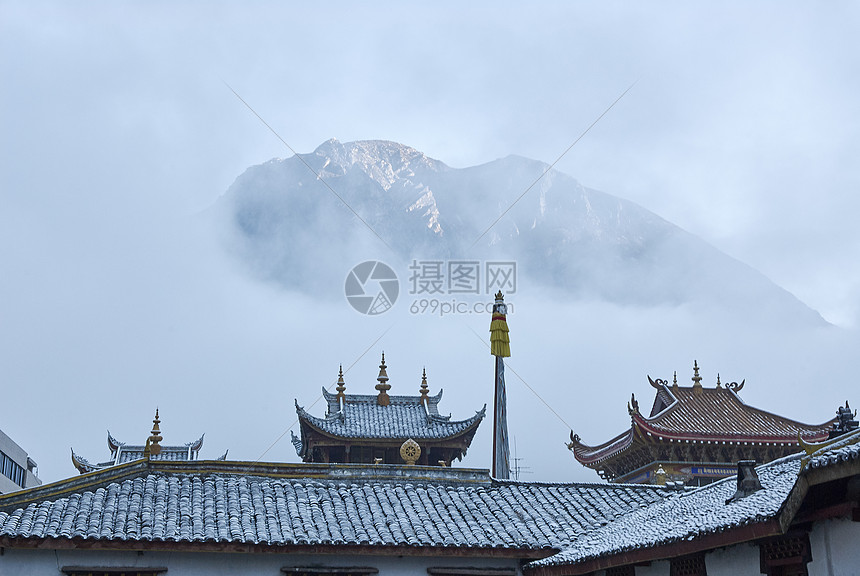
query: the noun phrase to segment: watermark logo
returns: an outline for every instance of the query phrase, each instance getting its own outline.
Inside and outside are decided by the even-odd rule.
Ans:
[[[415,260],[408,266],[408,286],[405,290],[414,298],[409,306],[409,312],[414,315],[437,315],[492,314],[492,296],[500,290],[506,295],[517,294],[517,263],[512,261],[446,260]],[[398,277],[392,268],[380,261],[370,260],[357,265],[348,273],[345,284],[345,295],[350,305],[357,311],[366,315],[379,315],[391,309],[397,300],[400,288]],[[509,301],[509,312],[513,311]]]
[[[395,303],[399,294],[399,281],[393,269],[382,262],[371,260],[356,265],[348,274],[345,283],[345,296],[352,307],[358,312],[368,315],[379,315],[389,310]]]

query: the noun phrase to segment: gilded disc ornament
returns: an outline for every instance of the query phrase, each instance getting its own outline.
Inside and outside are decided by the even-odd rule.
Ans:
[[[421,452],[420,446],[413,439],[409,439],[403,443],[400,448],[400,455],[407,465],[415,465],[420,456]]]

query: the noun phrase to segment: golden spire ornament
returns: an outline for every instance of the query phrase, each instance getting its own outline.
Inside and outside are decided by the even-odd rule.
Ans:
[[[390,398],[387,392],[392,386],[387,383],[389,379],[386,371],[387,367],[385,363],[384,351],[383,353],[380,367],[379,365],[380,370],[377,379],[379,383],[375,387],[379,392],[377,399],[377,404],[381,406],[388,406],[390,403]]]
[[[422,380],[420,388],[420,397],[419,401],[424,404],[426,404],[429,396],[429,389],[427,381],[426,372],[426,368],[424,368],[422,375]]]
[[[147,444],[149,449],[149,453],[152,457],[157,456],[161,453],[162,449],[159,443],[163,438],[160,434],[160,429],[159,425],[160,421],[158,408],[157,407],[153,423],[153,427],[151,431],[151,435],[147,440]]]
[[[337,398],[341,399],[345,399],[345,392],[346,388],[343,376],[342,364],[339,368],[339,372],[336,389],[337,393]]]
[[[702,379],[699,374],[699,368],[695,359],[694,361],[694,375],[692,378],[693,384],[693,388],[694,392],[698,394],[702,392],[702,388],[701,381]]]

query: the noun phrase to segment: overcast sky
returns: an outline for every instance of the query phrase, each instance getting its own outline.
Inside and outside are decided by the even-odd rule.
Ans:
[[[292,154],[232,95],[228,83],[298,152],[310,152],[325,140],[389,139],[409,145],[456,168],[515,154],[552,162],[633,83],[633,88],[556,166],[586,185],[636,202],[759,270],[843,329],[853,330],[860,319],[859,227],[860,85],[860,8],[854,2],[562,3],[389,4],[250,2],[49,3],[1,1],[0,10],[0,383],[7,406],[0,425],[42,464],[43,476],[52,481],[73,472],[66,459],[70,444],[95,461],[105,457],[104,428],[134,430],[143,442],[155,403],[172,408],[172,428],[190,437],[207,431],[208,457],[244,442],[268,445],[292,419],[291,398],[333,377],[337,362],[350,363],[373,342],[330,333],[343,313],[259,285],[228,259],[199,217],[248,166]],[[279,422],[269,431],[241,431],[251,406]],[[431,336],[421,335],[413,347],[441,357],[452,378],[459,372]],[[853,360],[852,349],[839,343],[812,373]],[[416,378],[426,358],[403,343],[404,370]],[[628,350],[636,379],[653,369],[642,350]],[[457,417],[467,417],[489,397],[447,406]],[[223,408],[224,400],[247,395],[248,378],[261,396]],[[665,371],[685,369],[694,351],[682,350]],[[377,349],[360,365],[364,378],[374,378]],[[637,342],[609,334],[596,339],[635,347]],[[293,378],[301,380],[270,404],[273,392]],[[714,354],[726,362],[738,356],[722,343]],[[526,357],[519,357],[522,372],[544,374]],[[329,354],[312,360],[305,349],[313,344]],[[751,353],[738,363],[745,369],[755,363]],[[554,367],[554,375],[570,375],[571,367]],[[387,326],[381,322],[367,333],[380,335]],[[184,398],[171,407],[170,395]]]

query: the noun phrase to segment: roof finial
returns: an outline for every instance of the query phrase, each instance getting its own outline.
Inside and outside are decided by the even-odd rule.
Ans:
[[[497,357],[510,357],[510,348],[509,329],[506,322],[506,317],[507,307],[504,302],[504,296],[500,290],[495,296],[490,331],[490,344],[491,354]]]
[[[339,369],[339,373],[338,377],[336,391],[337,389],[337,398],[345,398],[345,392],[346,386],[343,378],[343,374],[342,365],[340,365]]]
[[[388,406],[390,403],[390,398],[387,391],[392,387],[387,383],[389,379],[387,375],[384,352],[382,354],[382,360],[379,367],[380,369],[377,379],[379,383],[375,387],[379,392],[377,399],[377,404],[381,406]]]
[[[426,371],[426,367],[424,367],[422,375],[422,380],[420,388],[420,393],[421,395],[419,401],[425,404],[428,399],[429,392],[429,388],[427,382]]]
[[[674,371],[673,380],[673,387],[676,388],[678,387],[677,376],[677,371]]]
[[[693,383],[693,388],[695,393],[701,393],[702,389],[701,382],[702,379],[699,374],[699,368],[695,359],[694,362],[694,375],[692,378]]]
[[[716,386],[717,388],[721,388],[721,384],[719,372],[717,375],[717,379]]]
[[[631,394],[631,400],[628,404],[628,412],[631,416],[639,413],[639,406],[638,402],[635,398],[635,394]]]
[[[159,425],[160,421],[158,408],[157,407],[153,423],[153,427],[151,431],[151,436],[146,440],[149,447],[149,453],[153,456],[157,456],[161,453],[162,449],[159,443],[163,438],[160,434],[160,429]]]

